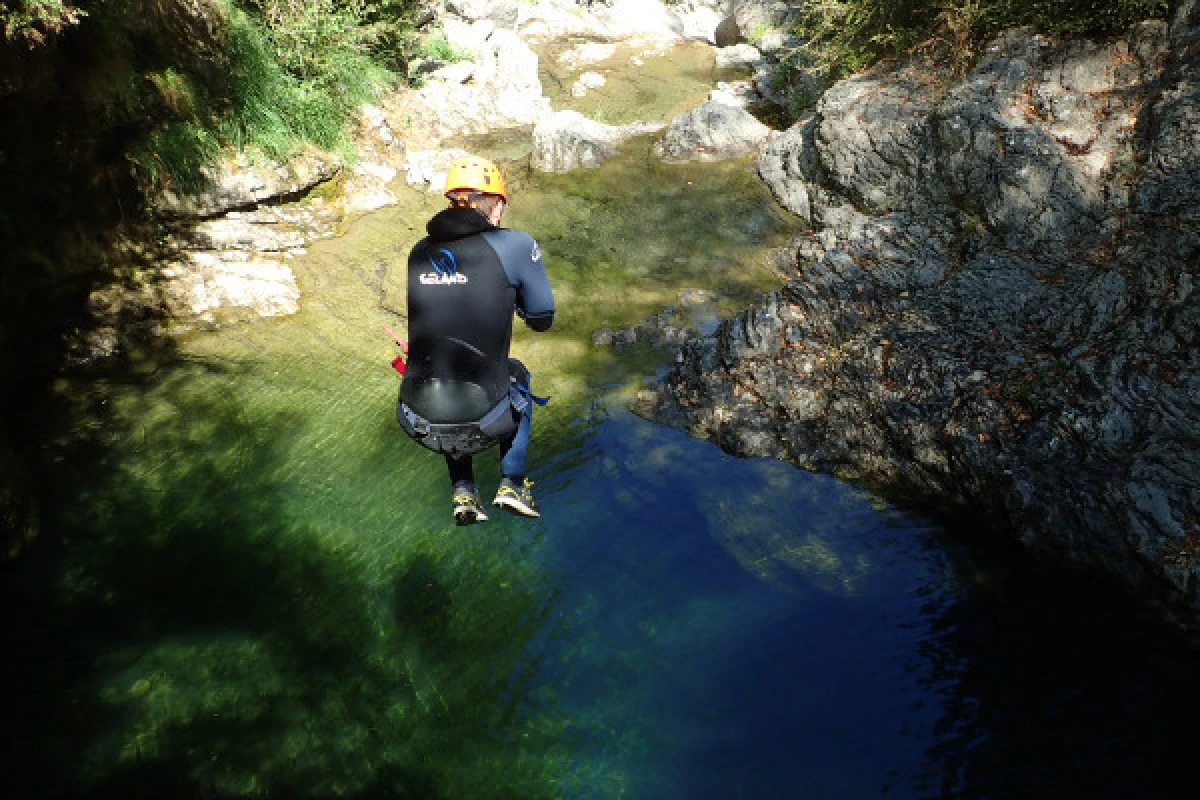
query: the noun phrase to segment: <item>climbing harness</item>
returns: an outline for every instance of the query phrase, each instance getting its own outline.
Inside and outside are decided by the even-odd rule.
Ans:
[[[530,372],[519,360],[509,358],[510,388],[503,398],[478,421],[463,423],[432,423],[425,419],[400,399],[397,406],[397,419],[405,433],[419,444],[434,452],[457,457],[475,454],[509,440],[515,435],[522,416],[529,412],[531,403],[542,406],[548,404],[549,398],[533,395],[530,389]]]

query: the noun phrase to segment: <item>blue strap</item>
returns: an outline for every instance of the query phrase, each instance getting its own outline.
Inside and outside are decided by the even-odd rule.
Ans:
[[[539,406],[544,406],[548,403],[550,398],[533,395],[528,385],[518,380],[514,377],[512,380],[512,387],[510,391],[510,400],[513,406],[518,412],[524,414],[530,401]]]

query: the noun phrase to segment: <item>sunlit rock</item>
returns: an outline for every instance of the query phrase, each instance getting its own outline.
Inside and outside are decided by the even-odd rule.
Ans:
[[[598,167],[603,161],[617,153],[620,144],[630,138],[661,130],[663,126],[657,123],[637,123],[617,126],[604,124],[587,118],[575,111],[560,111],[542,119],[533,130],[533,149],[530,162],[532,168],[541,172],[564,173],[579,168]]]
[[[639,402],[638,410],[689,428],[742,455],[780,454],[799,465],[868,482],[1012,534],[1033,551],[1114,577],[1171,615],[1194,624],[1200,621],[1200,428],[1200,313],[1195,265],[1200,261],[1200,159],[1196,157],[1200,96],[1194,77],[1200,67],[1200,4],[1187,2],[1171,23],[1147,22],[1105,42],[1054,42],[1021,29],[992,40],[967,76],[947,84],[913,61],[885,64],[832,86],[809,114],[762,150],[758,170],[781,203],[813,226],[783,252],[788,283],[706,337],[688,343],[662,391]]]
[[[666,161],[709,160],[720,160],[756,151],[771,135],[771,130],[743,108],[716,100],[708,100],[701,106],[675,118],[655,147],[655,152]]]

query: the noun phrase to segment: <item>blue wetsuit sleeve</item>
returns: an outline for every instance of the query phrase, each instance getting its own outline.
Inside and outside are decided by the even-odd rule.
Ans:
[[[544,331],[550,327],[555,313],[555,303],[553,293],[544,265],[540,248],[532,236],[522,232],[503,229],[485,233],[484,237],[498,254],[510,283],[516,290],[515,312],[535,331]]]

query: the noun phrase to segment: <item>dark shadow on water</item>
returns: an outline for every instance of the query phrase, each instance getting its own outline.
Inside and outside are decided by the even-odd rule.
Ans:
[[[955,591],[933,589],[923,610],[930,625],[919,654],[927,668],[924,689],[941,699],[942,714],[923,769],[913,784],[921,797],[1025,798],[1029,797],[1188,798],[1200,796],[1200,777],[1192,766],[1200,741],[1200,691],[1194,679],[1200,648],[1142,608],[1132,607],[1120,588],[1018,559],[992,564],[988,581],[962,581]],[[975,573],[988,553],[943,541],[961,578]]]
[[[0,587],[0,609],[5,655],[0,660],[5,745],[0,754],[8,797],[116,796],[125,797],[559,797],[563,790],[570,745],[547,693],[530,698],[538,659],[527,646],[539,633],[552,604],[540,578],[501,549],[446,536],[442,531],[405,531],[406,543],[382,554],[364,549],[353,532],[330,531],[289,517],[277,473],[299,421],[293,411],[248,417],[234,395],[188,393],[197,366],[167,368],[156,379],[156,403],[175,407],[168,417],[113,412],[118,402],[136,403],[127,387],[98,383],[76,411],[88,422],[47,468],[47,535]]]

